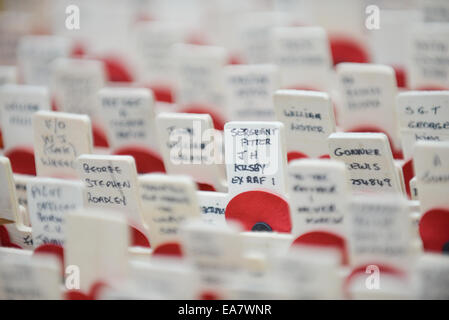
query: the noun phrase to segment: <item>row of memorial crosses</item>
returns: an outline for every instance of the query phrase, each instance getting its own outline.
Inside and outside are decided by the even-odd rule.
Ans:
[[[0,158],[0,299],[110,299],[133,298],[160,299],[293,299],[426,298],[449,299],[449,215],[449,66],[443,62],[449,58],[449,23],[409,24],[403,12],[385,11],[385,24],[372,39],[375,47],[371,53],[354,12],[362,8],[359,1],[347,0],[351,9],[330,0],[323,0],[328,10],[307,0],[307,10],[317,23],[305,26],[287,12],[294,9],[294,1],[278,1],[281,11],[236,14],[231,7],[226,14],[210,9],[210,30],[216,30],[220,42],[199,34],[194,40],[186,23],[160,20],[135,22],[130,28],[134,62],[122,57],[81,50],[77,42],[60,31],[47,36],[25,35],[18,40],[16,66],[0,66],[0,141],[3,149]],[[93,44],[102,47],[114,35],[99,32],[84,37],[106,37]],[[402,56],[391,48],[395,40],[406,48]],[[414,32],[407,39],[398,21]],[[117,10],[117,30],[126,25]],[[376,272],[382,274],[380,287],[376,281]]]

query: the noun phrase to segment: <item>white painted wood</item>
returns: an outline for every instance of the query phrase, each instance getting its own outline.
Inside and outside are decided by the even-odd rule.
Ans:
[[[143,220],[148,228],[151,246],[154,248],[162,244],[169,242],[175,242],[179,241],[179,227],[183,221],[194,218],[201,218],[200,210],[196,193],[196,186],[190,177],[184,176],[175,176],[159,174],[147,174],[139,177],[139,181],[143,216]]]
[[[247,12],[240,14],[234,26],[235,30],[236,46],[244,63],[253,64],[258,64],[271,63],[273,60],[273,53],[272,32],[275,27],[287,26],[291,19],[287,13],[276,11],[266,11],[262,12]]]
[[[0,248],[0,300],[58,300],[62,298],[62,294],[60,282],[61,270],[60,263],[56,258],[47,256],[33,256],[26,254],[24,250],[20,250],[7,248]]]
[[[18,204],[14,181],[9,159],[5,157],[0,157],[0,180],[2,181],[0,189],[0,224],[3,224],[8,233],[9,241],[17,245],[26,250],[33,250],[33,244],[31,232],[31,228],[29,226],[29,219],[25,208]]]
[[[183,175],[190,175],[197,182],[211,184],[217,191],[225,191],[223,186],[225,180],[224,171],[222,166],[224,159],[222,149],[223,139],[221,133],[213,129],[211,116],[204,114],[160,113],[156,118],[157,135],[159,142],[159,148],[163,157],[165,168],[168,174]]]
[[[289,253],[282,257],[279,263],[277,272],[281,282],[289,293],[294,299],[340,299],[342,282],[338,274],[338,268],[341,258],[339,252],[333,249],[315,248],[295,246]]]
[[[276,0],[274,3],[274,7],[276,11],[281,12],[287,15],[292,21],[293,25],[301,23],[306,20],[305,19],[306,12],[304,12],[304,2],[293,1],[287,0]]]
[[[139,88],[110,87],[99,90],[98,95],[100,108],[107,134],[110,148],[115,149],[132,145],[136,145],[142,147],[147,147],[153,150],[157,148],[157,141],[155,129],[153,105],[154,105],[154,98],[152,93],[149,89]]]
[[[179,105],[186,106],[192,104],[200,104],[220,114],[224,117],[223,110],[224,105],[223,86],[223,67],[227,62],[227,54],[224,48],[212,46],[206,46],[182,44],[175,44],[173,47],[173,57],[175,65],[175,76],[176,80],[175,91],[175,100]]]
[[[397,97],[398,116],[401,133],[402,147],[405,159],[411,159],[413,155],[413,147],[417,141],[449,141],[449,91],[408,91],[400,93]]]
[[[267,276],[267,272],[270,268],[268,261],[268,259],[265,255],[258,252],[244,252],[242,257],[243,263],[243,273],[248,274],[249,277],[257,277],[255,276],[265,277]]]
[[[416,178],[417,177],[413,177],[410,181],[410,187],[412,200],[419,200],[417,185]]]
[[[273,93],[280,87],[279,78],[278,66],[265,64],[267,65],[232,65],[224,68],[225,105],[228,112],[228,119],[232,120],[249,121],[269,121],[274,120],[274,114]]]
[[[31,20],[32,16],[23,11],[15,10],[16,11],[8,10],[3,10],[0,14],[0,24],[2,28],[2,37],[0,40],[0,64],[5,65],[15,65],[17,62],[17,45],[21,37],[28,35],[32,33],[32,22]]]
[[[135,289],[131,287],[130,283],[122,283],[114,287],[107,287],[103,288],[99,293],[98,300],[114,300],[112,301],[121,300],[143,300],[141,299],[150,300],[160,300],[164,299],[160,295],[155,292],[147,293],[149,292],[139,292]]]
[[[139,261],[130,261],[130,277],[134,290],[143,294],[157,295],[161,299],[196,299],[198,292],[198,278],[194,269],[184,262],[180,262],[179,259],[153,258],[150,263]]]
[[[51,76],[51,63],[58,58],[65,58],[69,56],[73,45],[69,39],[57,36],[43,36],[26,36],[21,38],[18,45],[17,62],[22,80],[25,84],[40,85],[46,86],[49,85]]]
[[[75,160],[79,155],[92,153],[93,145],[91,122],[88,116],[84,115],[78,115],[59,112],[54,112],[38,111],[33,116],[34,140],[34,147],[37,176],[58,177],[76,177],[76,171]]]
[[[78,176],[83,182],[85,186],[85,203],[87,207],[109,209],[119,211],[125,214],[128,219],[130,224],[143,228],[142,209],[139,197],[139,187],[135,162],[134,158],[130,156],[92,155],[82,155],[77,158],[77,168]]]
[[[11,66],[1,65],[0,68],[0,86],[7,84],[13,84],[17,83],[17,67],[15,66]]]
[[[82,59],[66,59],[62,58],[57,60],[53,63],[52,70],[52,75],[51,88],[54,95],[55,101],[60,111],[79,114],[86,114],[90,116],[92,121],[96,122],[101,120],[102,115],[98,112],[99,110],[97,103],[97,92],[105,85],[106,77],[104,67],[102,61]]]
[[[171,55],[171,49],[173,44],[183,42],[186,32],[182,23],[173,21],[161,20],[160,21],[140,22],[134,27],[136,54],[141,69],[139,75],[142,81],[154,85],[165,85],[169,86],[173,85],[174,71],[174,61]]]
[[[304,1],[300,9],[304,10],[304,23],[314,24],[323,26],[327,31],[333,35],[339,36],[354,41],[361,41],[360,37],[363,32],[367,31],[363,29],[366,16],[363,13],[365,9],[364,3],[357,0],[342,0],[338,2],[331,0],[322,0],[318,2],[310,1]]]
[[[242,3],[237,5],[224,1],[219,0],[205,3],[197,2],[192,6],[193,2],[188,5],[189,9],[187,10],[195,10],[195,13],[191,13],[194,21],[192,25],[193,29],[195,42],[210,44],[222,46],[229,50],[230,54],[233,55],[238,54],[238,26],[237,26],[240,16],[244,13],[254,9],[254,3]],[[203,21],[200,25],[195,26],[197,21]],[[182,8],[184,12],[186,9]]]
[[[327,91],[330,85],[329,81],[332,64],[332,59],[326,31],[320,27],[281,27],[274,29],[272,33],[273,51],[273,59],[275,64],[279,66],[281,77],[281,86],[284,88],[305,88],[313,90],[318,90]]]
[[[74,265],[78,267],[80,272],[80,289],[84,292],[88,292],[93,283],[101,281],[111,284],[122,281],[127,275],[128,267],[128,248],[130,240],[129,228],[125,217],[119,213],[115,213],[114,210],[84,209],[81,211],[67,214],[66,225],[65,260],[66,266]]]
[[[447,300],[449,299],[449,293],[448,289],[449,285],[449,256],[442,254],[436,254],[426,253],[420,257],[416,264],[414,272],[415,289],[416,299]]]
[[[153,249],[147,247],[137,246],[130,246],[128,252],[131,260],[148,261],[149,261],[150,258],[153,251]]]
[[[247,300],[251,299],[260,300],[284,300],[293,299],[279,280],[272,276],[266,276],[266,277],[249,273],[237,273],[226,287],[226,299],[237,300]]]
[[[243,244],[243,252],[246,257],[256,254],[263,257],[266,261],[265,271],[269,270],[272,265],[276,263],[276,259],[283,255],[287,254],[293,240],[294,240],[292,235],[287,233],[267,232],[241,232],[240,237]]]
[[[449,67],[445,61],[447,61],[449,54],[448,48],[449,44],[449,23],[434,23],[416,24],[411,30],[411,35],[408,40],[407,53],[406,60],[408,73],[407,73],[409,88],[421,90],[424,88],[431,88],[433,87],[447,89],[449,88]]]
[[[394,159],[394,164],[399,180],[401,192],[404,194],[406,194],[406,191],[404,177],[402,168],[400,162],[398,162],[395,160]]]
[[[286,144],[287,152],[295,151],[303,153],[310,157],[319,157],[328,154],[328,145],[327,140],[328,136],[336,130],[333,108],[331,101],[328,94],[323,92],[292,90],[278,90],[274,95],[274,99],[276,119],[285,125]]]
[[[237,226],[230,222],[226,227],[213,226],[198,219],[186,223],[182,227],[180,232],[183,243],[183,248],[187,260],[191,262],[199,273],[202,281],[204,285],[215,287],[220,284],[222,285],[235,273],[242,267],[242,247],[241,240],[237,233],[241,230]]]
[[[225,139],[226,165],[229,193],[233,196],[245,191],[254,190],[265,190],[274,192],[281,195],[285,195],[286,191],[286,154],[284,136],[284,125],[280,122],[269,122],[233,121],[226,124],[224,130]]]
[[[433,208],[449,208],[449,142],[424,142],[420,141],[415,144],[413,159],[414,168],[416,180],[416,185],[418,192],[418,199],[420,200],[421,212],[425,212]]]
[[[386,8],[382,6],[380,9],[379,13],[381,21],[378,29],[369,30],[369,39],[371,59],[374,63],[390,65],[401,70],[405,71],[405,62],[404,58],[407,54],[407,42],[412,25],[422,20],[421,12],[415,7],[411,6],[407,7],[393,8]]]
[[[341,97],[341,103],[338,110],[339,124],[342,130],[347,131],[353,130],[360,127],[374,127],[388,134],[393,144],[391,149],[400,149],[399,131],[397,122],[396,107],[397,84],[393,68],[388,66],[383,65],[352,63],[341,63],[336,68],[338,79],[339,90]]]
[[[35,178],[35,176],[18,174],[13,174],[13,179],[14,179],[17,201],[20,207],[22,207],[24,215],[23,220],[24,225],[30,227],[31,225],[28,210],[27,186],[27,183]]]
[[[17,221],[17,213],[19,208],[16,196],[13,176],[10,162],[8,158],[0,156],[0,206],[0,224],[13,222]]]
[[[413,295],[410,286],[409,282],[405,279],[396,275],[386,272],[379,271],[381,280],[379,288],[370,289],[367,285],[367,281],[369,281],[369,275],[374,276],[374,272],[376,272],[376,265],[373,265],[372,269],[367,269],[368,273],[364,272],[352,277],[347,289],[349,293],[350,298],[354,300],[408,300],[413,299]]]
[[[292,161],[288,167],[288,176],[290,212],[292,223],[292,234],[296,237],[304,233],[311,231],[328,231],[339,234],[341,236],[346,236],[345,220],[346,214],[346,206],[350,190],[348,183],[346,168],[344,163],[332,160],[316,160],[305,159]]]
[[[413,200],[408,202],[409,208],[409,215],[411,224],[410,229],[411,229],[412,241],[412,247],[414,247],[419,254],[422,254],[422,243],[419,232],[419,223],[422,216],[421,211],[420,213],[419,201]]]
[[[354,192],[373,192],[402,193],[402,188],[397,170],[394,164],[392,155],[386,134],[381,133],[334,133],[329,136],[329,153],[332,159],[342,161],[346,164],[348,172],[349,183]]]
[[[398,195],[386,195],[366,196],[353,197],[348,208],[348,240],[350,263],[353,267],[365,264],[387,264],[399,267],[404,267],[409,263],[410,253],[410,223],[409,210],[405,198]]]
[[[65,241],[66,229],[66,216],[69,212],[78,210],[84,208],[84,195],[83,184],[79,181],[68,181],[59,179],[45,178],[36,178],[27,183],[28,207],[32,229],[33,243],[35,247],[45,244],[53,244],[63,246]]]
[[[371,53],[370,53],[368,33],[372,30],[367,30],[365,23],[367,21],[371,22],[371,17],[365,11],[369,4],[358,0],[342,0],[338,1],[328,0],[322,0],[318,1],[305,1],[299,2],[300,18],[299,23],[302,25],[317,25],[323,27],[328,32],[329,38],[334,44],[338,46],[354,45],[357,49],[362,51],[366,59],[370,59]],[[350,54],[340,52],[339,59],[348,59]]]
[[[1,122],[3,143],[6,151],[18,147],[33,147],[33,129],[32,118],[34,113],[41,110],[50,111],[50,100],[47,88],[36,86],[14,85],[6,85],[0,88],[0,102]]]
[[[4,225],[8,232],[9,238],[10,238],[10,242],[14,244],[27,251],[30,251],[34,249],[33,241],[32,236],[32,228],[25,226],[22,222],[18,221],[20,222],[12,223]],[[23,212],[18,213],[23,217]],[[20,219],[23,220],[23,218]]]
[[[197,196],[199,205],[201,210],[202,216],[203,221],[213,225],[222,226],[226,224],[225,215],[225,210],[227,205],[229,201],[229,197],[227,193],[208,191],[197,191]]]
[[[68,5],[75,4],[69,1],[60,1],[51,5],[54,10],[50,10],[52,21],[52,32],[69,37],[82,40],[82,44],[89,48],[88,53],[97,54],[113,53],[120,55],[130,47],[129,41],[132,24],[139,18],[144,8],[138,9],[135,2],[128,3],[117,1],[98,0],[100,1],[88,2],[80,1],[75,3],[81,12],[80,17],[80,29],[67,28],[66,23],[68,17],[72,17],[65,12]]]
[[[449,22],[449,3],[444,0],[422,0],[417,3],[418,8],[421,10],[424,22]]]

